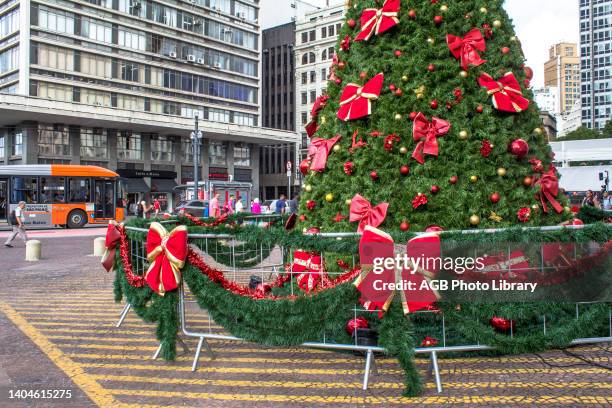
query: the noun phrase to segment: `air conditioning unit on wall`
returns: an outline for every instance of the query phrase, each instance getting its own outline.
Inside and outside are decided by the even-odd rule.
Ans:
[[[204,63],[204,59],[202,58],[198,58],[197,61],[197,63],[203,65]]]
[[[170,52],[169,55],[170,58],[177,58],[177,56],[176,52]]]
[[[188,58],[187,58],[189,62],[194,62],[194,63],[196,62],[196,58],[195,55],[190,55],[192,54],[188,55]]]

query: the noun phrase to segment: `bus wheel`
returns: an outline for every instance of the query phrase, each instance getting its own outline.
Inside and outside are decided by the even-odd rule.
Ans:
[[[87,216],[85,212],[81,210],[74,210],[69,214],[67,222],[67,227],[73,229],[77,228],[81,228],[86,224],[87,220]]]

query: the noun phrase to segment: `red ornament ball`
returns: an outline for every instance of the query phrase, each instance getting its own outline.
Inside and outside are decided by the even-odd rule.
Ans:
[[[304,215],[300,215],[299,218],[300,221],[302,222],[306,221],[307,217]]]
[[[417,113],[413,111],[413,113],[412,111],[409,115],[410,120],[413,121],[414,121],[415,117],[416,119]]]
[[[353,319],[350,319],[346,324],[346,330],[348,334],[352,336],[354,332],[356,329],[360,329],[369,328],[369,324],[367,320],[363,317],[360,316]]]
[[[525,79],[523,82],[525,88],[529,88],[531,87],[531,83],[530,80]]]
[[[307,159],[305,159],[301,161],[299,168],[300,172],[305,176],[307,175],[310,167],[310,161]]]
[[[398,88],[395,92],[395,95],[398,96],[402,96],[403,93],[401,89]]]
[[[510,52],[510,48],[508,47],[502,47],[501,51],[503,55],[504,54],[508,54]]]
[[[342,84],[342,80],[340,78],[336,78],[335,83],[337,84],[335,85],[339,85]]]
[[[533,178],[529,176],[528,176],[523,179],[523,185],[526,187],[530,187],[533,183]]]
[[[458,181],[458,176],[452,176],[449,181],[450,181],[450,184],[455,185]]]
[[[312,227],[308,229],[307,228],[306,234],[312,235],[315,234],[319,234],[320,232],[320,228],[316,227]]]
[[[402,221],[402,223],[400,225],[400,230],[404,232],[408,231],[410,228],[410,224],[406,221]]]
[[[532,68],[525,66],[524,65],[523,69],[527,80],[531,81],[533,79],[534,73],[532,69]]]
[[[378,180],[378,175],[376,171],[372,171],[370,174],[371,179],[374,181]]]
[[[361,71],[359,75],[359,77],[362,81],[363,80],[367,77],[367,73],[363,71]]]
[[[400,171],[401,175],[406,176],[409,174],[410,170],[410,168],[408,166],[404,165],[405,166],[401,166]]]
[[[431,188],[431,193],[435,195],[436,194],[438,194],[440,190],[439,186],[435,185],[432,185]]]
[[[439,105],[438,106],[438,101],[434,99],[435,100],[431,101],[430,106],[432,109],[437,109]]]
[[[347,23],[350,28],[354,28],[356,25],[356,21],[353,19],[349,19],[347,22]]]
[[[412,10],[409,10],[408,15],[410,19],[415,19],[417,14],[416,15],[416,11],[414,9],[410,9]]]
[[[438,25],[442,24],[443,20],[443,17],[439,15],[436,15],[433,20],[436,25]]]
[[[483,113],[484,109],[482,105],[478,105],[476,108],[476,112],[479,113]]]
[[[394,84],[390,84],[389,87],[389,88],[391,91],[395,91],[396,90],[396,86]]]
[[[515,329],[515,321],[513,320],[508,319],[495,316],[491,318],[490,323],[492,327],[501,332],[507,332],[511,330],[511,328],[514,333]]]
[[[445,230],[441,227],[436,225],[432,225],[428,227],[427,227],[425,231],[426,232],[441,232]]]
[[[529,152],[529,146],[528,144],[525,140],[521,139],[516,139],[511,142],[510,143],[508,147],[508,151],[513,155],[520,159],[524,158]]]
[[[433,64],[429,64],[428,69],[429,72],[434,72],[436,69],[435,65]]]
[[[400,50],[396,50],[394,53],[394,54],[396,57],[400,57],[402,56],[402,52]]]
[[[584,222],[581,220],[577,218],[574,218],[571,223],[571,225],[577,226],[582,225],[584,225]]]
[[[316,206],[316,202],[312,200],[308,200],[306,205],[308,210],[313,211]]]
[[[499,202],[501,198],[500,194],[496,192],[490,195],[490,201],[495,204]]]

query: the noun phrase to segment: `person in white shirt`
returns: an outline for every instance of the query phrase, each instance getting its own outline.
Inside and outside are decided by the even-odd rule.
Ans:
[[[19,235],[25,244],[27,241],[27,235],[25,229],[25,218],[24,211],[26,203],[23,201],[21,201],[12,213],[9,219],[12,226],[12,232],[9,236],[4,244],[5,247],[12,248],[11,242]]]
[[[244,211],[244,206],[240,197],[238,197],[235,204],[235,209],[236,213],[240,213]]]

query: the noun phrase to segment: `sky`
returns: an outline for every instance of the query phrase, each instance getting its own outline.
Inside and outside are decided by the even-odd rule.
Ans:
[[[556,43],[565,41],[572,42],[579,42],[578,0],[506,0],[505,5],[507,12],[513,20],[516,32],[521,41],[527,60],[527,64],[534,69],[534,86],[543,86],[544,64],[548,59],[548,53],[550,46]],[[261,15],[262,29],[289,22],[294,12],[290,7],[292,0],[261,0]],[[306,0],[310,3],[319,6],[324,6],[327,0]],[[330,4],[344,3],[344,1],[330,0]]]

